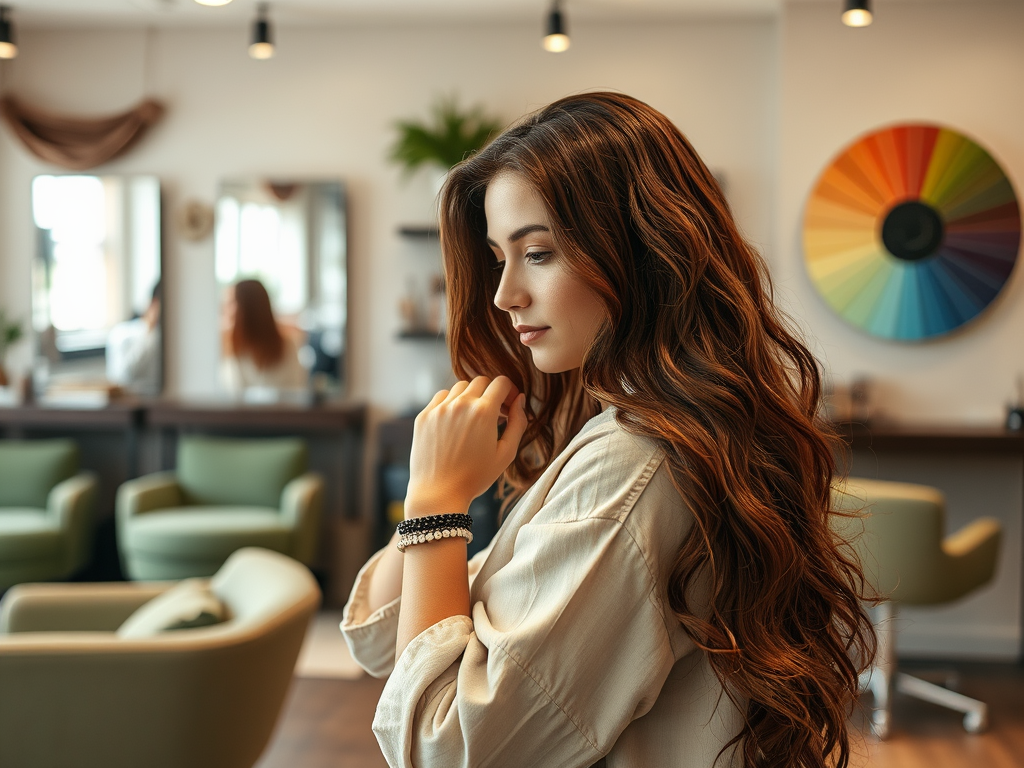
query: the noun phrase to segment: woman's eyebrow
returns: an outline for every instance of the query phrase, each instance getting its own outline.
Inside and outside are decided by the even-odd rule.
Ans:
[[[527,235],[537,231],[550,232],[550,228],[542,224],[529,224],[521,227],[513,232],[509,237],[509,242],[514,243],[521,239]],[[489,235],[486,239],[487,243],[493,247],[501,248]]]

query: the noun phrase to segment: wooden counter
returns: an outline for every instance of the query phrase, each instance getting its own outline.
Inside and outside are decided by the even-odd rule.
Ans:
[[[841,437],[854,450],[872,449],[889,451],[940,452],[978,451],[1013,454],[1024,454],[1024,432],[1010,432],[1001,427],[948,425],[944,426],[905,425],[890,423],[866,424],[849,422],[835,425]]]
[[[0,427],[6,432],[29,429],[53,429],[57,430],[72,429],[106,430],[111,431],[133,428],[141,424],[143,408],[140,401],[120,402],[97,408],[63,407],[36,405],[26,405],[15,407],[0,407]]]
[[[163,429],[170,428],[195,430],[209,428],[241,432],[261,432],[265,431],[330,432],[352,431],[361,434],[365,426],[367,407],[362,404],[330,403],[317,406],[307,406],[276,404],[270,405],[253,405],[218,402],[166,401],[160,400],[149,404],[144,411],[144,425]]]

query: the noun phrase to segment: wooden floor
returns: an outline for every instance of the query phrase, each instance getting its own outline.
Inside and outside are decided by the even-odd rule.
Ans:
[[[858,736],[854,766],[876,768],[1024,768],[1024,665],[963,664],[945,665],[960,675],[959,691],[989,703],[991,726],[989,732],[974,737],[963,731],[959,714],[897,694],[894,709],[894,735],[882,744],[869,735]],[[357,681],[296,679],[278,730],[257,768],[385,768],[370,728],[375,706],[384,682],[365,677]],[[904,665],[903,670],[917,675],[920,665]]]

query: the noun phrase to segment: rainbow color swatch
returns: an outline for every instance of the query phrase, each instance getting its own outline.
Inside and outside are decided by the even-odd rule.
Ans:
[[[946,334],[977,317],[996,297],[1009,279],[1017,259],[1021,236],[1021,212],[1011,183],[997,162],[979,144],[951,129],[925,124],[902,124],[869,134],[846,148],[822,173],[807,203],[803,229],[806,264],[812,281],[827,303],[848,322],[874,335],[895,340],[920,340]]]

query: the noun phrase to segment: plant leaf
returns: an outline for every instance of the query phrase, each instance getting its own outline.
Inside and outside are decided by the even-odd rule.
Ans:
[[[400,120],[394,124],[399,136],[389,150],[389,159],[403,166],[406,176],[424,164],[435,163],[447,170],[484,146],[502,127],[501,121],[487,115],[482,107],[477,106],[464,111],[460,109],[455,96],[443,97],[437,99],[431,108],[431,117],[429,121]]]

